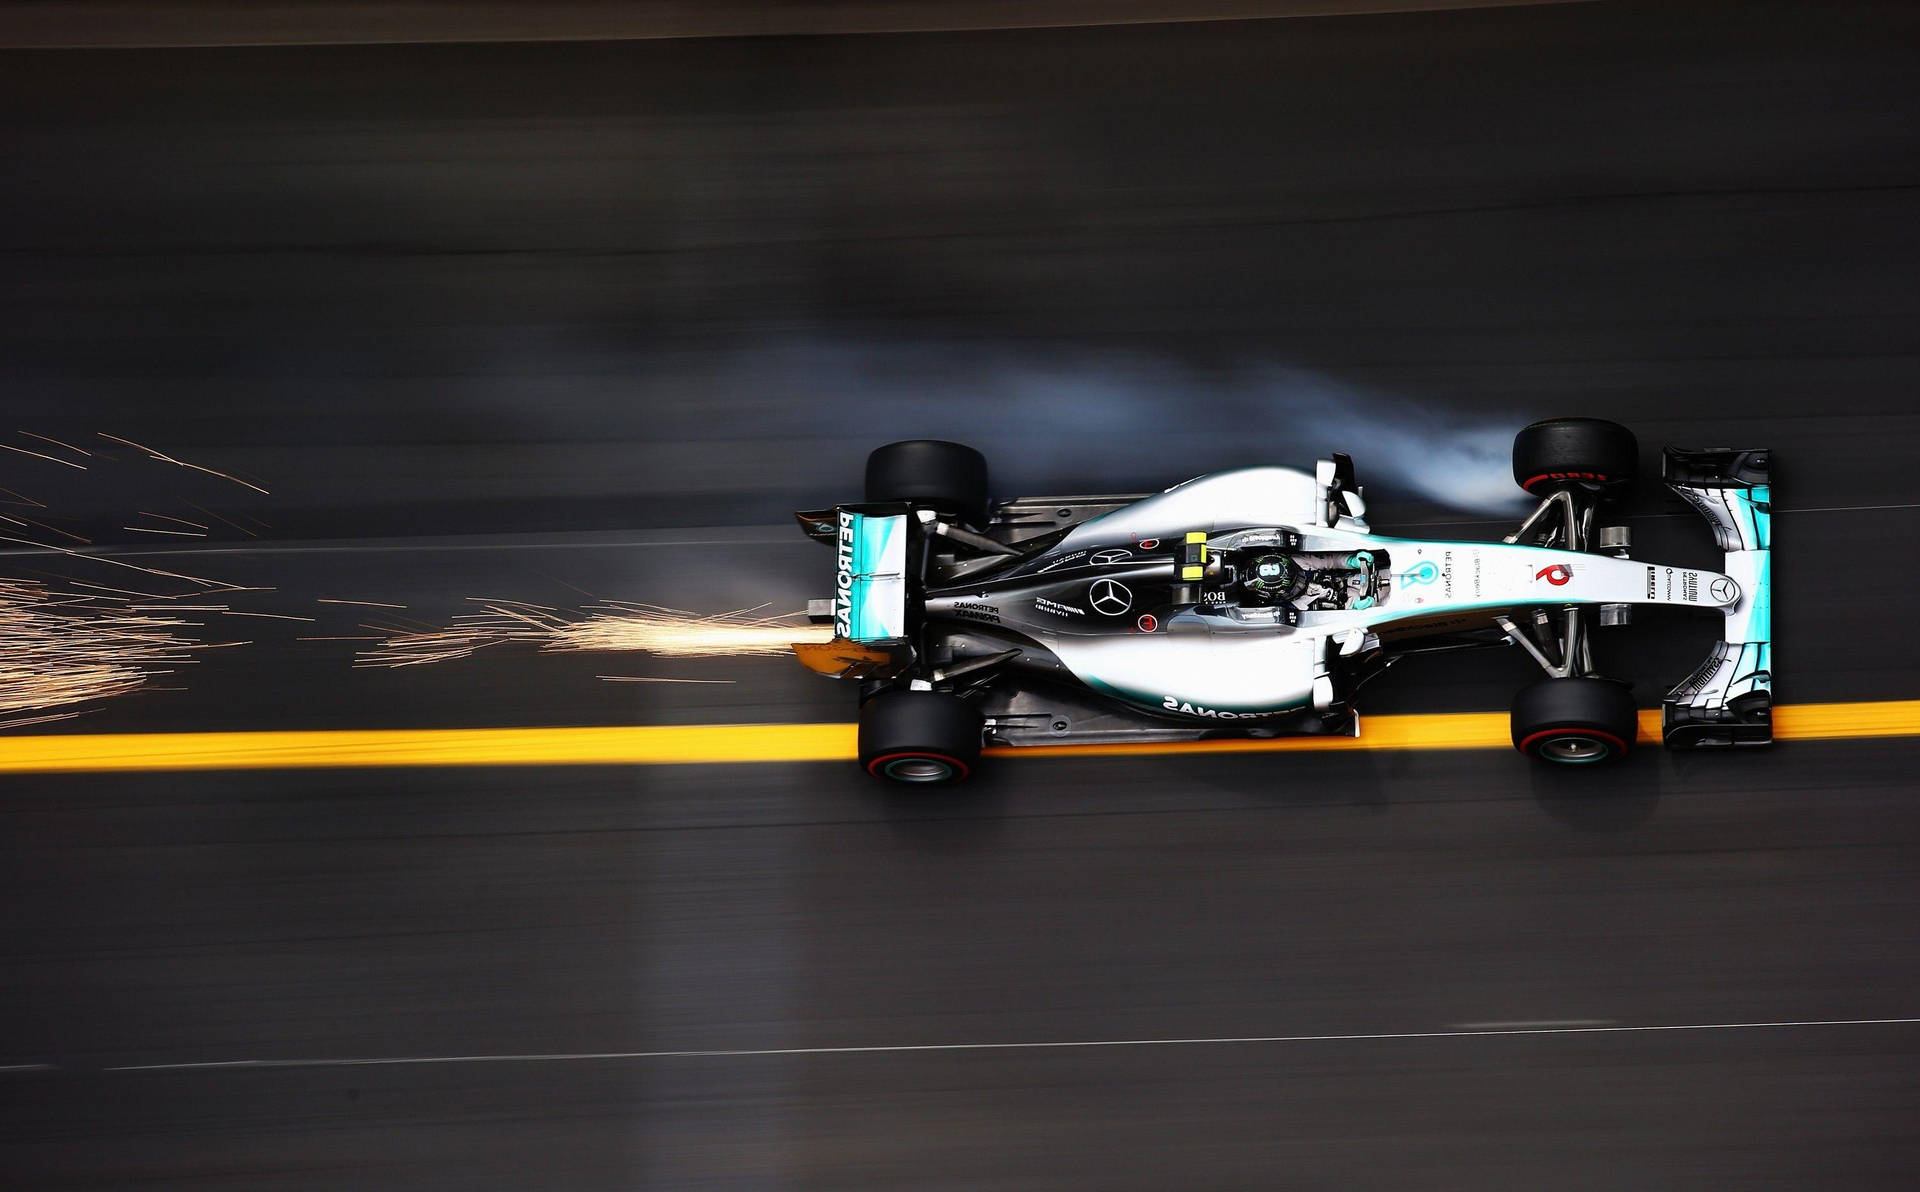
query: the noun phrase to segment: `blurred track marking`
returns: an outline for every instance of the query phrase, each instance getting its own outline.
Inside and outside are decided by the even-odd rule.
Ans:
[[[106,1072],[142,1072],[495,1063],[519,1063],[710,1058],[792,1057],[904,1053],[1091,1049],[1424,1040],[1530,1036],[1743,1031],[1920,1024],[1920,1017],[1637,1025],[1533,1027],[1478,1030],[1459,1029],[1418,1031],[1218,1037],[1194,1037],[775,1048],[703,1049],[581,1053],[540,1053],[297,1059],[252,1059],[109,1066]]]
[[[1508,1020],[1469,1022],[1450,1024],[1450,1029],[1466,1032],[1483,1032],[1508,1029],[1594,1027],[1617,1025],[1617,1019],[1572,1019]]]
[[[788,724],[411,730],[365,730],[0,737],[0,772],[69,772],[439,766],[696,764],[846,760],[855,756],[855,727],[850,724]]]
[[[706,724],[702,725],[120,734],[0,737],[0,773],[342,768],[346,767],[660,765],[843,761],[856,757],[856,727],[851,724]],[[1510,749],[1509,721],[1506,713],[1453,713],[1365,717],[1360,737],[1309,737],[1169,743],[994,748],[989,754],[1011,756],[1097,756],[1355,750]],[[1788,741],[1863,739],[1920,736],[1920,700],[1788,705],[1774,709],[1775,737]],[[1659,712],[1641,712],[1641,740],[1658,743]]]
[[[1582,3],[1592,0],[1179,0],[1111,0],[1104,6],[1054,0],[1028,0],[1012,6],[998,0],[959,0],[919,5],[852,0],[807,4],[770,4],[762,0],[707,0],[699,5],[657,0],[475,0],[382,4],[368,0],[335,0],[331,4],[278,0],[210,5],[179,0],[66,0],[56,5],[30,5],[20,15],[0,9],[0,49],[96,49],[527,42],[595,42],[755,36],[814,36],[1143,25],[1205,21],[1256,20]]]

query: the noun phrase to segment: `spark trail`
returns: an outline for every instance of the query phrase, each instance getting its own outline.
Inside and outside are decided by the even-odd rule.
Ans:
[[[124,533],[186,539],[206,539],[215,519],[254,537],[235,522],[186,501],[206,522],[162,511],[166,506],[143,499],[131,517],[99,512],[83,515],[55,512],[73,498],[98,506],[97,486],[108,482],[95,465],[117,465],[125,452],[84,446],[25,428],[16,432],[28,445],[0,441],[9,468],[36,472],[32,484],[51,485],[56,491],[34,495],[0,486],[0,684],[0,731],[76,717],[98,702],[153,687],[153,680],[196,661],[201,651],[245,643],[204,639],[210,617],[287,617],[233,608],[228,596],[263,590],[109,556],[96,538],[51,523],[62,522],[111,536],[115,525]],[[145,459],[266,492],[260,485],[103,432],[100,439],[141,452]],[[117,472],[117,484],[138,484],[143,474],[132,470]],[[84,474],[71,482],[69,469]]]
[[[829,640],[831,630],[798,623],[793,615],[766,616],[757,608],[705,615],[641,603],[605,601],[581,610],[565,610],[525,602],[472,598],[478,610],[458,615],[445,627],[421,629],[375,625],[367,626],[389,634],[381,644],[362,653],[357,666],[398,667],[435,663],[470,657],[482,650],[509,645],[530,645],[544,652],[638,652],[662,658],[687,659],[778,655],[796,641]]]
[[[77,716],[75,706],[129,693],[146,685],[152,679],[193,661],[190,652],[210,646],[181,632],[198,626],[178,611],[149,603],[137,606],[127,596],[63,592],[33,581],[0,578],[0,730]]]

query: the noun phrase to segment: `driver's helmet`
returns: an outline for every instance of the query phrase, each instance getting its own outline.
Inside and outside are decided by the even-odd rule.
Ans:
[[[1251,591],[1265,595],[1278,595],[1288,588],[1294,578],[1294,566],[1286,556],[1279,554],[1267,554],[1256,557],[1246,569],[1243,584]]]

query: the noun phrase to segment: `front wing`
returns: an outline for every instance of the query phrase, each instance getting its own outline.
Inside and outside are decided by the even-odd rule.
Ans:
[[[1725,634],[1702,664],[1666,696],[1662,709],[1663,737],[1668,748],[1683,749],[1769,744],[1772,740],[1770,520],[1771,512],[1769,453],[1764,450],[1686,450],[1667,448],[1664,471],[1667,484],[1712,524],[1718,546],[1725,552],[1724,573],[1741,587],[1740,598],[1725,609]]]

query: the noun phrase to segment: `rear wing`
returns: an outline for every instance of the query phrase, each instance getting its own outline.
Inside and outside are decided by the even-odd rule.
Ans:
[[[795,514],[807,536],[836,548],[835,590],[830,601],[816,602],[834,625],[836,639],[854,642],[881,642],[906,638],[908,518],[902,505],[841,506],[837,508]]]
[[[1724,635],[1701,666],[1664,698],[1662,714],[1663,738],[1669,748],[1684,749],[1767,744],[1772,741],[1770,520],[1772,514],[1768,450],[1683,450],[1669,447],[1665,450],[1664,477],[1669,486],[1707,519],[1725,556],[1724,574],[1739,587],[1739,598],[1725,607]]]

